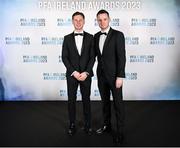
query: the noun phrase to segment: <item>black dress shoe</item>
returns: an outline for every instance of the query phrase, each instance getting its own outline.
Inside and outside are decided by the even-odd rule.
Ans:
[[[92,128],[84,128],[85,133],[89,135],[92,135]]]
[[[86,134],[91,135],[92,135],[92,128],[84,127],[82,129]]]
[[[111,132],[111,126],[108,126],[104,125],[104,126],[96,131],[97,134],[102,134],[106,132],[109,133]]]
[[[71,136],[73,136],[74,135],[76,131],[75,124],[70,124],[68,131],[68,135]]]
[[[119,135],[115,135],[113,138],[114,143],[117,144],[123,144],[124,140],[124,135],[122,134],[117,134]]]

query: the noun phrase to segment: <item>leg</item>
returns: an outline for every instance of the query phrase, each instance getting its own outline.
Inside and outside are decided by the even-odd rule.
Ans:
[[[108,83],[105,77],[104,76],[100,76],[99,78],[98,76],[98,85],[102,101],[103,107],[103,113],[104,123],[103,127],[99,128],[96,132],[98,134],[102,134],[106,132],[109,132],[107,133],[111,132],[111,108],[110,93],[110,88]]]
[[[76,100],[77,96],[76,96],[77,94],[78,82],[74,77],[70,76],[67,77],[67,82],[68,98],[68,111],[70,124],[75,124],[76,116]]]
[[[101,98],[102,99],[103,111],[104,124],[107,125],[111,126],[111,108],[110,93],[110,88],[108,82],[107,82],[105,77],[103,76],[101,77],[99,77],[98,80],[98,86]]]
[[[116,121],[116,129],[117,127],[116,134],[115,139],[114,139],[116,143],[122,143],[123,139],[124,121],[125,114],[124,107],[124,103],[122,97],[123,99],[122,94],[122,87],[118,89],[116,88],[114,88],[112,89],[113,101],[115,111]]]
[[[85,128],[89,128],[87,129],[91,128],[91,109],[90,100],[91,84],[91,77],[87,77],[87,79],[85,81],[81,82],[80,83],[80,89],[82,96],[83,108],[84,118],[85,124]]]
[[[117,131],[121,132],[122,128],[123,130],[124,122],[124,116],[125,118],[124,111],[124,103],[122,99],[122,87],[118,89],[117,88],[113,88],[112,93],[113,97],[113,101],[115,112],[116,119],[117,125],[116,123],[117,127]]]

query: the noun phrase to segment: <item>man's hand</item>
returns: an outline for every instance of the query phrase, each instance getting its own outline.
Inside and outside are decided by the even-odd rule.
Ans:
[[[73,73],[73,75],[78,81],[80,77],[80,73],[76,71]]]
[[[85,72],[84,72],[80,74],[79,81],[84,81],[87,77],[87,73]]]
[[[121,78],[117,78],[116,81],[116,88],[118,88],[122,87],[123,83],[123,79]]]

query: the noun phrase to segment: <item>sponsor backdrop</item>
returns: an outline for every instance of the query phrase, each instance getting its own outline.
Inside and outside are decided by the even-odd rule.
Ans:
[[[62,62],[61,57],[62,44],[64,35],[71,33],[73,30],[71,19],[72,14],[76,11],[80,11],[84,13],[86,18],[86,22],[84,30],[93,34],[100,30],[96,20],[96,13],[101,9],[105,9],[109,11],[111,18],[111,27],[125,33],[127,62],[126,67],[126,77],[124,81],[123,91],[124,95],[124,100],[180,100],[180,48],[180,41],[179,37],[180,33],[180,2],[176,0],[87,0],[0,0],[0,74],[1,100],[67,100],[67,90],[65,72],[65,68]],[[96,74],[93,78],[91,93],[91,100],[100,100]],[[96,73],[97,62],[92,70]],[[77,95],[79,100],[81,99],[79,90]]]

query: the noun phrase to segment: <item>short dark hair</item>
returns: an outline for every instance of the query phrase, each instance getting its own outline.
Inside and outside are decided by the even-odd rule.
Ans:
[[[99,11],[98,12],[96,16],[100,15],[98,14],[102,14],[106,13],[108,16],[109,18],[109,14],[108,11],[107,11],[103,9],[102,9]]]
[[[81,12],[77,12],[79,11],[75,12],[72,16],[72,19],[74,19],[74,16],[80,15],[84,18],[82,19],[85,19],[85,17],[83,13]]]

